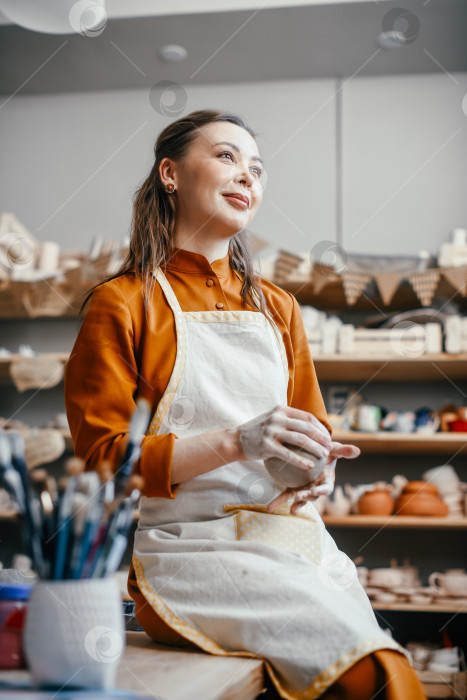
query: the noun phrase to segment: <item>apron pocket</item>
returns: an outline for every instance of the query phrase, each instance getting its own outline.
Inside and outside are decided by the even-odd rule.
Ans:
[[[259,542],[290,552],[303,555],[317,565],[322,562],[321,529],[319,523],[311,519],[288,515],[283,515],[239,508],[234,514],[237,539]]]

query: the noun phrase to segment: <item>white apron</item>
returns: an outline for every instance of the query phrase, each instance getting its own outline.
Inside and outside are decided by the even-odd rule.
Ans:
[[[169,626],[207,652],[219,655],[256,656],[262,658],[281,697],[307,700],[319,697],[338,677],[361,658],[379,648],[397,649],[410,658],[401,646],[380,629],[368,599],[358,580],[353,562],[338,549],[311,501],[294,516],[289,515],[290,501],[272,514],[265,513],[267,504],[281,492],[266,471],[263,459],[233,462],[181,483],[174,499],[143,497],[135,537],[133,563],[140,590],[148,602]],[[215,311],[183,312],[165,276],[159,268],[155,274],[174,313],[177,339],[177,354],[172,376],[151,423],[148,434],[176,433],[179,439],[243,423],[279,404],[287,405],[288,370],[285,349],[278,329],[273,330],[262,313],[251,311]]]

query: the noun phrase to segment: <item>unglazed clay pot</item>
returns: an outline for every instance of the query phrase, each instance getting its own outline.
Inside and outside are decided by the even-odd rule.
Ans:
[[[358,501],[357,506],[358,513],[364,515],[388,515],[392,514],[394,507],[394,500],[390,494],[389,490],[385,488],[375,488],[375,489],[364,492]]]
[[[438,491],[434,485],[423,481],[410,481],[404,488],[396,503],[396,513],[400,515],[430,516],[433,517],[443,517],[447,515],[449,510],[447,505],[440,497]]]
[[[316,480],[319,475],[323,472],[328,462],[328,458],[318,458],[295,446],[285,443],[285,447],[294,452],[299,452],[302,457],[310,461],[314,466],[309,469],[302,469],[291,464],[280,458],[271,457],[265,460],[264,464],[270,475],[277,484],[284,488],[300,488]]]

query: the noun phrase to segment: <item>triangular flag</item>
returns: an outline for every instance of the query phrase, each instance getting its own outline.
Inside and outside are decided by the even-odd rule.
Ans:
[[[420,272],[412,273],[408,278],[411,285],[418,298],[423,306],[428,306],[430,305],[439,282],[440,272],[438,269],[433,269]]]
[[[353,270],[343,272],[342,278],[345,297],[348,305],[353,305],[357,300],[372,278],[370,274],[364,272]]]
[[[391,272],[386,273],[378,273],[374,275],[374,278],[379,292],[384,304],[389,306],[397,289],[403,277],[403,273]]]
[[[338,279],[333,267],[328,266],[318,263],[314,263],[312,268],[311,277],[312,284],[313,290],[313,294],[319,294],[325,286],[332,281]]]
[[[442,271],[444,278],[449,282],[451,286],[463,296],[467,296],[467,266],[462,266],[444,269]]]

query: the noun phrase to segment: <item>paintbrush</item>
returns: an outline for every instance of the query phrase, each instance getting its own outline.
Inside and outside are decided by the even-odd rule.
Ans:
[[[151,407],[148,401],[143,398],[139,398],[136,403],[136,407],[131,417],[129,428],[129,437],[122,463],[115,473],[115,484],[116,498],[121,497],[126,491],[128,480],[132,473],[135,464],[141,454],[141,443],[149,424]]]
[[[129,480],[128,484],[130,492],[128,496],[120,502],[117,509],[114,513],[106,535],[105,541],[95,570],[94,577],[105,577],[115,572],[118,568],[125,552],[128,540],[129,533],[133,520],[133,514],[139,502],[144,481],[140,475],[132,475]]]
[[[21,436],[15,432],[12,437],[1,431],[0,436],[0,466],[3,482],[15,500],[22,516],[22,521],[24,544],[29,552],[38,576],[44,576],[44,561],[41,543],[41,536],[42,524],[40,516],[40,505],[34,497],[30,488],[29,477],[24,459],[24,449]]]
[[[69,477],[65,490],[60,500],[57,524],[57,540],[53,572],[53,579],[58,580],[63,579],[65,572],[67,552],[71,529],[73,497],[77,487],[78,477],[82,472],[84,468],[84,462],[80,459],[75,457],[68,460],[66,464],[66,470]]]
[[[79,566],[77,567],[76,578],[88,578],[92,577],[104,540],[110,517],[116,506],[114,498],[115,494],[115,487],[113,479],[112,462],[105,460],[100,463],[97,468],[98,473],[102,482],[101,490],[102,494],[102,499],[94,512],[85,543],[83,549],[81,561]]]

